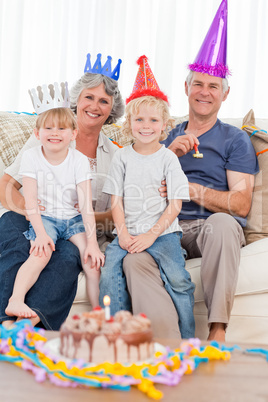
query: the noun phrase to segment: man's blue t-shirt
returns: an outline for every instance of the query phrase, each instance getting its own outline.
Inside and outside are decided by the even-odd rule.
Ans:
[[[259,171],[258,163],[255,151],[247,133],[231,125],[223,123],[218,119],[214,126],[210,130],[198,137],[200,144],[198,147],[199,152],[203,154],[203,158],[193,158],[194,150],[179,158],[182,168],[186,175],[189,182],[198,183],[209,188],[221,191],[229,191],[226,170],[236,171],[244,173],[255,174]],[[190,202],[183,202],[182,209],[178,219],[205,219],[213,213],[202,206],[200,206],[191,200]],[[167,148],[177,136],[185,135],[184,131],[188,122],[184,122],[175,127],[170,133],[166,140],[162,142]],[[243,227],[246,223],[246,219],[241,218],[237,218]]]

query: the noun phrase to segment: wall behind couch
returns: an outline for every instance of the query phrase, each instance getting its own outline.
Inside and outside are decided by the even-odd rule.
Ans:
[[[172,115],[183,115],[187,113],[187,99],[184,93],[184,82],[187,71],[187,63],[193,62],[218,8],[222,0],[25,0],[0,0],[0,110],[33,112],[27,90],[37,85],[57,80],[67,80],[71,86],[75,80],[82,75],[87,53],[91,52],[93,62],[100,51],[105,61],[108,54],[112,55],[114,65],[119,57],[123,60],[121,71],[120,86],[123,96],[127,97],[131,91],[137,71],[136,60],[141,54],[146,54],[160,87],[169,95]],[[266,75],[268,60],[268,0],[228,0],[228,63],[232,73],[230,80],[231,92],[221,111],[221,117],[233,117],[244,116],[249,109],[253,108],[257,117],[267,117],[267,105],[268,82]]]

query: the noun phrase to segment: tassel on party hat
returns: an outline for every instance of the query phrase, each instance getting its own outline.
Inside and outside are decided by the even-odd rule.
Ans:
[[[168,102],[168,98],[159,88],[148,62],[147,56],[143,55],[137,61],[139,68],[134,85],[131,95],[127,98],[126,102],[127,104],[132,100],[140,97],[147,96],[152,96],[163,100]]]
[[[222,0],[217,12],[195,60],[193,64],[189,64],[189,69],[193,71],[204,73],[214,76],[224,78],[231,73],[230,72],[226,64],[227,54],[227,0]]]

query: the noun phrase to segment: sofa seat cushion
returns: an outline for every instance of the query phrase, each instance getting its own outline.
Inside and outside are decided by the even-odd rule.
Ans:
[[[265,261],[268,261],[268,237],[257,241],[246,246],[241,249],[241,257],[237,287],[235,294],[236,296],[241,295],[263,293],[268,293],[268,270]],[[192,280],[196,285],[195,296],[195,303],[203,302],[204,298],[203,293],[200,276],[200,272],[201,258],[186,260],[186,268],[190,273]]]
[[[226,341],[233,344],[236,343],[267,344],[268,324],[267,299],[267,294],[256,294],[252,295],[235,296],[234,303],[230,320],[226,334]],[[195,336],[201,339],[207,339],[208,333],[207,310],[203,301],[194,305],[194,313],[196,325],[196,331]]]

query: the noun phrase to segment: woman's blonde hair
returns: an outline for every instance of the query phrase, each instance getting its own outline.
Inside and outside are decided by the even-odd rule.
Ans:
[[[53,123],[56,119],[58,125],[63,128],[69,128],[73,130],[77,129],[77,123],[76,118],[73,112],[68,108],[55,108],[49,110],[42,113],[37,117],[36,124],[36,129],[38,130],[41,128],[45,127],[46,123],[47,123],[48,119],[52,119]]]
[[[166,129],[162,131],[159,141],[163,141],[166,137],[167,139],[167,134],[171,128],[175,127],[174,120],[170,115],[169,110],[168,103],[162,99],[151,96],[143,96],[145,97],[140,97],[133,100],[128,103],[126,107],[125,114],[125,120],[122,125],[122,134],[127,136],[133,139],[134,138],[132,134],[131,125],[131,116],[139,114],[139,108],[143,105],[156,107],[158,111],[162,116],[163,120],[166,125]]]

